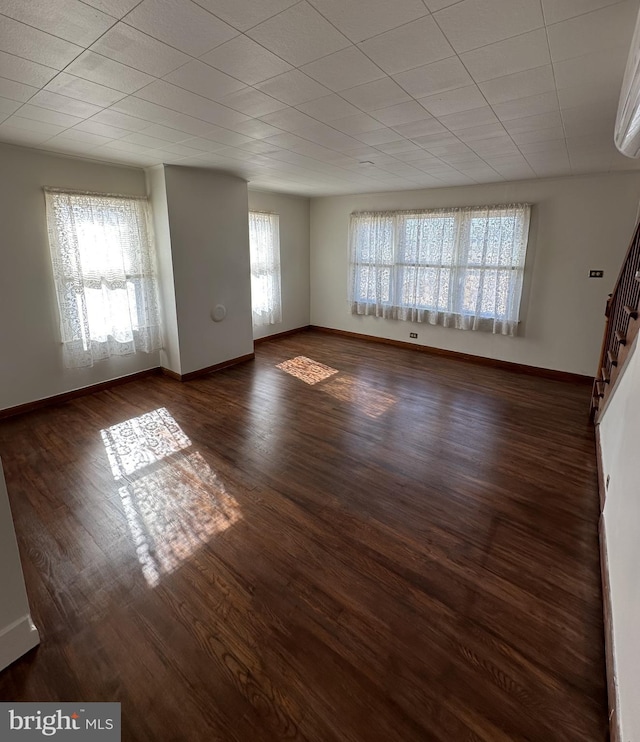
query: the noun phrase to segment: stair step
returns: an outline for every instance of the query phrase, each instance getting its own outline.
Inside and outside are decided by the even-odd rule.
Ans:
[[[618,329],[615,333],[615,337],[618,341],[620,345],[625,346],[626,344],[626,335],[619,330]]]
[[[638,310],[628,305],[624,305],[624,311],[627,315],[633,319],[637,319],[638,317]]]
[[[596,397],[601,398],[599,397],[604,397],[605,393],[606,387],[605,383],[602,381],[597,381],[596,384]]]
[[[611,351],[611,350],[607,352],[607,357],[611,366],[617,366],[618,364],[618,360],[616,355]]]
[[[602,367],[601,372],[601,377],[600,381],[601,381],[606,384],[610,383],[610,377],[606,367]]]

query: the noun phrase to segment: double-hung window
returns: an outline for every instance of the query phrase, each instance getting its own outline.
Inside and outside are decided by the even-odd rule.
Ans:
[[[277,214],[258,212],[249,212],[250,249],[252,306],[254,328],[276,324],[282,321],[279,227],[279,218]]]
[[[147,200],[142,198],[58,191],[54,189],[45,189],[48,229],[53,271],[59,310],[64,359],[68,367],[92,366],[96,361],[110,357],[158,350],[162,345],[154,249]]]
[[[483,330],[506,335],[517,334],[531,208],[526,203],[502,206],[437,209],[406,212],[359,212],[351,215],[350,234],[350,305],[353,313],[441,325],[460,329]]]

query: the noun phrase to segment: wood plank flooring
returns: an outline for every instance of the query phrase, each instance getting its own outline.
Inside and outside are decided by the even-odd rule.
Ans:
[[[123,740],[253,742],[288,740],[368,742],[593,741],[607,739],[602,615],[597,538],[598,504],[593,431],[588,422],[590,388],[315,332],[306,332],[257,346],[256,360],[187,384],[155,376],[0,423],[0,445],[33,614],[43,638],[42,646],[0,674],[0,700],[116,700],[122,702]],[[290,368],[298,377],[276,366],[301,356]]]

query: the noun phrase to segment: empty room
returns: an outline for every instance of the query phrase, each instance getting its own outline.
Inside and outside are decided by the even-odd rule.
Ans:
[[[640,0],[0,0],[0,740],[55,739],[139,742],[601,742],[640,742],[640,482],[637,447],[640,434]]]

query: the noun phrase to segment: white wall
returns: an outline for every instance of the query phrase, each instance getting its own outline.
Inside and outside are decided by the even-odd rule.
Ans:
[[[244,180],[221,172],[180,166],[164,166],[165,174],[179,341],[181,372],[186,374],[253,352],[251,305],[247,186]],[[227,314],[223,322],[213,322],[210,315],[217,303],[226,306]]]
[[[604,478],[610,477],[603,515],[607,546],[612,609],[615,672],[618,694],[618,717],[624,742],[640,740],[640,705],[637,700],[640,687],[640,581],[638,575],[640,564],[640,466],[638,456],[638,442],[640,438],[640,352],[636,338],[636,347],[600,421],[600,432]]]
[[[310,283],[309,248],[310,224],[310,203],[308,198],[299,197],[255,190],[249,190],[249,209],[279,214],[281,273],[282,310],[282,322],[276,325],[255,328],[254,337],[259,338],[309,325],[310,321],[310,305],[309,301]]]
[[[640,192],[640,173],[619,173],[615,174],[436,189],[317,198],[311,200],[311,324],[409,342],[409,332],[417,332],[420,344],[529,365],[590,375],[595,373],[604,325],[604,307],[607,295],[612,290],[634,227]],[[348,237],[349,214],[355,210],[378,210],[497,204],[509,202],[531,202],[533,207],[521,316],[520,337],[512,338],[412,323],[351,315],[347,301]],[[605,280],[588,279],[588,269],[604,269]]]
[[[158,284],[163,324],[163,348],[160,352],[160,359],[162,366],[181,375],[181,366],[174,280],[172,250],[166,188],[165,170],[163,166],[157,166],[146,170],[147,186],[153,214],[154,232],[158,269]]]
[[[56,301],[47,235],[43,185],[101,192],[115,192],[138,196],[146,194],[144,172],[140,169],[112,166],[42,153],[36,150],[0,145],[0,323],[0,410],[122,376],[159,365],[159,354],[140,354],[103,361],[88,369],[64,369]]]
[[[1,462],[0,463],[0,671],[39,643],[39,635],[31,619],[19,555]]]

